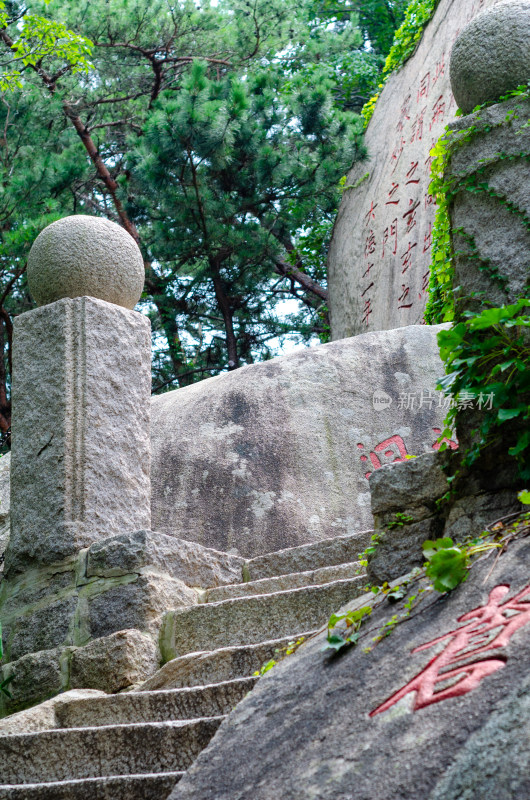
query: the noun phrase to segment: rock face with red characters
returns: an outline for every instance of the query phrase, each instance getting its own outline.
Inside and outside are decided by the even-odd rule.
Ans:
[[[436,381],[443,373],[436,338],[438,327],[414,326],[392,331],[377,332],[303,350],[263,363],[249,366],[155,397],[152,406],[152,528],[223,551],[233,551],[247,557],[372,528],[368,478],[383,466],[436,449],[450,399],[435,391]]]
[[[429,191],[432,156],[430,152],[457,110],[449,79],[449,63],[452,47],[461,30],[481,12],[496,4],[500,0],[441,0],[433,18],[427,26],[416,52],[403,67],[391,75],[380,95],[365,136],[369,159],[356,165],[348,175],[330,249],[328,268],[329,298],[332,334],[334,340],[365,332],[417,324],[423,321],[428,294],[433,230],[436,208],[435,199]]]
[[[530,588],[527,565],[530,554],[529,538],[513,541],[496,561],[496,553],[474,565],[467,581],[446,597],[430,591],[408,617],[375,645],[373,639],[395,615],[402,616],[407,598],[392,606],[386,599],[362,626],[358,645],[334,656],[322,651],[326,633],[319,634],[269,672],[230,717],[173,792],[169,800],[235,800],[248,797],[258,800],[280,797],[284,800],[371,800],[388,797],[415,800],[509,800],[530,797],[528,745],[530,730],[530,684],[527,667],[530,656]],[[347,606],[374,605],[374,596],[365,595]],[[419,588],[409,586],[409,598]]]

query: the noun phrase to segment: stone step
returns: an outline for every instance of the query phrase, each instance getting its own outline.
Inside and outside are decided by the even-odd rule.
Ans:
[[[331,613],[339,609],[346,603],[363,592],[366,581],[365,575],[345,580],[336,581],[319,586],[313,586],[265,595],[236,598],[219,602],[179,608],[169,612],[164,616],[160,639],[160,644],[163,661],[200,650],[215,650],[223,646],[254,644],[270,639],[288,636],[295,637],[304,630],[324,626]]]
[[[162,722],[82,728],[57,729],[30,734],[0,736],[0,777],[5,784],[30,784],[98,777],[146,774],[183,771],[187,769],[210,740],[221,723],[223,716],[184,722]]]
[[[0,800],[155,800],[165,800],[185,772],[179,771],[156,774],[128,775],[63,781],[59,782],[37,783],[18,785],[0,785]]]
[[[285,649],[293,637],[285,637],[252,645],[237,646],[220,648],[214,651],[200,651],[172,659],[138,687],[136,691],[142,692],[174,688],[197,687],[213,682],[223,682],[252,675],[264,664],[278,655],[278,651]],[[316,632],[309,631],[303,634],[306,639]]]
[[[132,692],[95,698],[86,698],[63,703],[56,710],[57,728],[68,728],[89,727],[147,722],[159,722],[175,720],[192,720],[198,718],[222,716],[229,713],[235,706],[253,687],[258,678],[251,677],[205,686],[137,693]]]
[[[352,578],[365,573],[365,569],[360,566],[359,562],[352,562],[308,571],[268,578],[242,583],[228,585],[207,590],[205,597],[205,602],[217,602],[236,597],[266,594],[309,586],[321,585],[337,580]]]
[[[243,567],[243,573],[246,581],[252,581],[284,575],[298,573],[336,565],[355,562],[360,554],[370,543],[374,530],[370,530],[324,540],[315,543],[282,550],[274,552],[248,560]]]

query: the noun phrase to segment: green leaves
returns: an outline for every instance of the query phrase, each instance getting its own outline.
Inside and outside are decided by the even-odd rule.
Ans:
[[[518,497],[519,501],[524,504],[526,505],[530,505],[530,491],[526,490],[522,490],[524,491],[519,492]]]
[[[445,537],[435,541],[427,540],[423,545],[423,552],[428,562],[426,566],[426,575],[433,580],[434,589],[442,593],[450,591],[466,580],[468,573],[469,557],[467,552],[454,545],[451,538]]]
[[[346,646],[350,646],[356,644],[359,638],[359,631],[363,620],[371,614],[373,610],[371,606],[366,606],[340,615],[332,614],[328,623],[328,627],[327,642],[322,649],[323,651],[330,650],[337,652]],[[345,627],[337,628],[338,623],[345,621]]]

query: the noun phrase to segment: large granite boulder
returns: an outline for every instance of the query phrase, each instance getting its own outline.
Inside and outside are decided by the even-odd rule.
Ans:
[[[368,478],[375,469],[406,457],[433,450],[445,416],[444,397],[435,393],[436,380],[443,372],[436,341],[437,327],[416,326],[364,335],[300,351],[267,362],[251,365],[154,398],[152,408],[152,528],[223,551],[234,551],[246,557],[368,529],[372,524]]]
[[[374,800],[387,797],[405,800],[512,800],[530,797],[529,742],[530,728],[530,683],[527,666],[530,655],[530,587],[528,580],[529,538],[513,542],[497,561],[495,553],[473,566],[469,579],[448,596],[429,594],[414,612],[374,646],[373,638],[392,617],[404,613],[403,602],[392,606],[386,600],[363,627],[358,645],[334,656],[321,651],[326,633],[319,634],[270,671],[232,713],[172,793],[169,800],[269,800],[277,797],[283,800]],[[348,606],[374,604],[373,595],[363,596]]]
[[[328,259],[328,277],[332,338],[339,339],[372,330],[387,329],[421,323],[427,302],[436,202],[429,190],[432,158],[430,151],[458,110],[449,80],[449,55],[459,33],[480,12],[497,4],[501,0],[440,0],[415,52],[402,68],[391,74],[381,93],[365,136],[368,159],[355,165],[349,173],[334,230]],[[499,28],[495,42],[503,38],[505,29]]]

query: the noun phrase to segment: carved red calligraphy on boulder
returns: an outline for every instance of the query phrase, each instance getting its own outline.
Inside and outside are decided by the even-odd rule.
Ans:
[[[370,713],[372,717],[387,710],[408,694],[415,692],[413,711],[447,699],[463,696],[478,686],[482,680],[505,666],[507,658],[502,654],[487,658],[478,657],[506,646],[514,634],[522,627],[530,622],[530,584],[509,600],[504,600],[510,589],[508,585],[500,584],[490,592],[487,604],[462,615],[456,620],[466,624],[413,649],[413,654],[447,641],[443,650],[433,658],[417,676]]]

